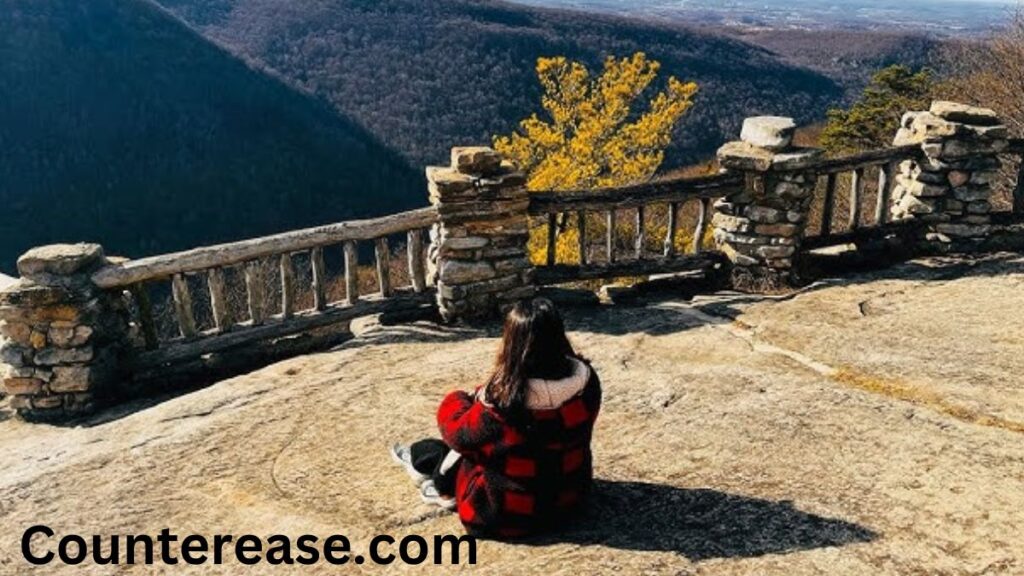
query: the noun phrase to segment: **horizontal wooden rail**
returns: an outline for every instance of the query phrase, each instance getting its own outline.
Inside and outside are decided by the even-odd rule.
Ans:
[[[709,176],[690,178],[661,180],[644,184],[587,191],[549,192],[538,192],[530,195],[529,213],[538,217],[552,213],[586,211],[604,211],[622,208],[635,208],[659,202],[672,203],[681,203],[691,199],[718,198],[741,190],[744,180],[743,173],[728,173]]]
[[[349,241],[370,240],[385,236],[429,227],[438,220],[435,208],[429,207],[373,219],[351,221],[317,227],[237,242],[206,247],[175,253],[139,259],[105,267],[96,272],[91,279],[102,288],[126,287],[140,282],[167,278],[174,275],[233,265],[261,258],[306,250]]]
[[[801,249],[806,251],[846,244],[855,244],[862,242],[882,239],[892,236],[898,236],[906,238],[914,238],[927,227],[927,223],[916,220],[907,220],[903,221],[891,222],[881,225],[855,229],[843,233],[826,236],[814,236],[806,238],[802,241]]]
[[[706,270],[725,262],[724,256],[717,252],[703,252],[699,254],[684,255],[668,258],[652,258],[600,264],[592,263],[584,266],[572,265],[558,265],[536,268],[536,278],[539,285],[555,285],[584,280],[605,279],[675,273],[687,271]]]
[[[904,160],[917,160],[923,158],[923,149],[918,145],[906,145],[816,161],[803,168],[815,173],[826,182],[822,208],[822,215],[816,238],[821,238],[822,245],[828,245],[833,242],[832,227],[835,215],[836,199],[840,177],[846,173],[850,174],[847,227],[854,231],[865,227],[876,228],[888,222],[891,201],[900,165]],[[868,174],[868,169],[878,168],[878,174],[873,223],[867,225],[864,221],[864,201]]]
[[[191,340],[179,339],[168,342],[160,349],[141,352],[134,360],[135,367],[142,369],[154,368],[170,363],[180,362],[241,346],[306,332],[372,314],[410,310],[433,302],[433,295],[428,292],[418,293],[402,289],[388,299],[375,295],[366,297],[351,305],[339,304],[330,306],[323,311],[310,310],[299,312],[288,318],[274,317],[259,325],[245,324],[237,325],[233,331],[223,333],[212,331],[202,334],[200,338]]]
[[[823,175],[835,173],[850,172],[899,160],[919,159],[923,157],[923,151],[920,145],[907,145],[903,146],[881,149],[834,158],[823,159],[809,164],[800,170],[813,171]]]

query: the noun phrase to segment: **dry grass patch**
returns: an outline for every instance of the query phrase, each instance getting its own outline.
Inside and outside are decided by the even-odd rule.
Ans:
[[[907,402],[930,409],[968,423],[1001,429],[1024,434],[1024,423],[1006,419],[988,414],[950,402],[938,394],[913,383],[894,379],[887,379],[860,373],[848,367],[838,369],[832,376],[834,380],[846,386]]]

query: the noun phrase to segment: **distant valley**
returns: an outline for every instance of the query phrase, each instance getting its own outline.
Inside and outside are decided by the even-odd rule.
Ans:
[[[641,50],[663,64],[663,73],[699,83],[701,89],[696,105],[679,126],[668,161],[676,165],[702,158],[737,131],[744,116],[754,113],[796,113],[804,122],[819,117],[845,94],[842,87],[825,75],[790,64],[763,49],[717,33],[598,14],[538,9],[491,0],[327,0],[283,3],[277,0],[161,0],[165,6],[206,36],[246,60],[317,95],[359,123],[416,167],[444,160],[451,145],[489,142],[493,135],[507,133],[539,107],[539,87],[535,73],[537,57],[563,55],[582,61],[597,71],[606,55],[625,56]]]
[[[725,26],[758,29],[770,29],[892,31],[897,30],[915,34],[932,33],[943,35],[981,34],[1006,22],[1008,13],[1016,6],[1016,0],[906,0],[899,2],[884,0],[600,0],[516,0],[520,3],[537,6],[591,10],[700,25]]]
[[[162,0],[160,6],[148,0],[10,0],[0,10],[0,160],[0,271],[12,271],[15,257],[30,246],[61,241],[100,241],[113,253],[134,257],[424,205],[423,166],[444,161],[450,146],[489,142],[493,135],[507,133],[538,108],[539,90],[533,68],[539,56],[565,55],[597,69],[605,57],[643,51],[663,64],[663,72],[701,85],[696,104],[677,129],[665,169],[706,158],[720,143],[736,135],[745,115],[790,113],[803,123],[821,119],[827,109],[844,101],[870,71],[896,61],[926,62],[935,41],[915,35],[880,33],[861,43],[859,33],[825,51],[814,31],[791,34],[768,29],[685,26],[672,22],[538,8],[489,0]]]

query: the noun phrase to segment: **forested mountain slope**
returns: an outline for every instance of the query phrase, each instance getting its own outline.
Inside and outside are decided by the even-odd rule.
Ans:
[[[0,14],[0,270],[10,271],[18,254],[30,246],[59,241],[101,241],[113,253],[137,256],[388,211],[425,202],[421,174],[355,124],[340,117],[331,107],[253,69],[200,36],[158,5],[140,0],[4,0]]]
[[[489,141],[494,133],[506,133],[537,107],[538,89],[533,70],[538,56],[565,55],[598,66],[606,55],[626,56],[641,50],[664,64],[664,71],[701,84],[697,104],[679,128],[669,162],[675,164],[705,156],[724,140],[736,136],[743,117],[757,113],[786,113],[807,121],[821,117],[826,108],[841,98],[842,90],[827,77],[783,62],[767,50],[733,39],[676,26],[641,22],[611,16],[534,8],[487,0],[162,0],[163,4],[223,46],[326,98],[416,165],[442,161],[450,145]]]

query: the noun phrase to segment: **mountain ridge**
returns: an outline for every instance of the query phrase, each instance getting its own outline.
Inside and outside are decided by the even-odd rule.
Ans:
[[[0,200],[7,207],[0,221],[0,269],[11,271],[16,257],[30,246],[63,241],[99,241],[112,253],[135,257],[357,217],[376,215],[422,204],[422,175],[360,127],[318,99],[259,71],[212,43],[157,4],[144,0],[91,0],[87,5],[65,0],[13,0],[0,16],[0,92],[9,95],[0,104]]]
[[[538,110],[539,90],[534,72],[537,57],[562,55],[583,61],[594,71],[606,55],[625,56],[641,50],[662,63],[664,72],[702,85],[695,109],[682,121],[669,154],[669,165],[685,164],[708,156],[723,140],[734,137],[744,116],[762,113],[789,113],[804,121],[815,120],[842,97],[842,88],[822,74],[785,63],[765,49],[729,37],[672,24],[643,22],[615,16],[530,7],[498,1],[444,0],[428,3],[399,0],[312,0],[284,5],[268,0],[163,0],[164,6],[237,55],[314,92],[357,121],[416,166],[441,161],[451,145],[488,142],[492,136],[514,130],[519,120]]]

